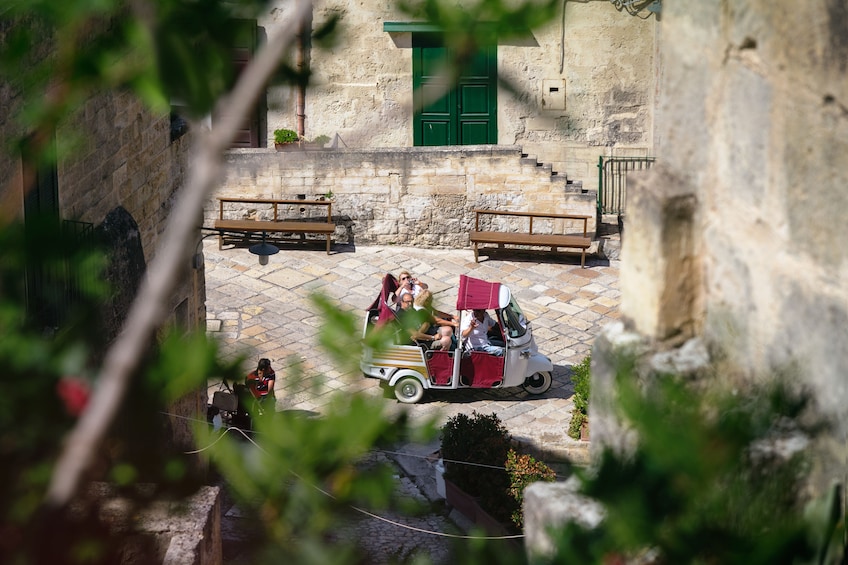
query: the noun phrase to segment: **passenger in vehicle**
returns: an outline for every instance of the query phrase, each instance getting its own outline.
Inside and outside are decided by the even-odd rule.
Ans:
[[[453,330],[448,326],[440,326],[436,335],[436,339],[432,343],[432,349],[436,350],[453,351],[455,348],[453,337]]]
[[[396,312],[396,317],[404,337],[408,336],[407,344],[413,344],[417,342],[423,342],[429,345],[437,338],[434,335],[425,333],[430,326],[426,312],[417,310],[413,307],[413,297],[411,293],[407,293],[400,298],[400,305]]]
[[[414,308],[426,315],[427,327],[420,330],[427,334],[434,336],[433,349],[437,348],[436,344],[441,342],[442,346],[438,348],[449,349],[451,344],[451,338],[453,334],[453,327],[458,327],[459,323],[455,316],[438,310],[433,307],[433,295],[431,291],[425,289],[414,299]]]
[[[421,291],[414,301],[414,308],[427,312],[430,322],[434,326],[439,326],[459,327],[459,322],[456,316],[435,309],[433,305],[433,293],[426,289]]]
[[[466,339],[469,346],[472,350],[479,351],[484,351],[493,355],[504,356],[504,347],[491,344],[487,333],[496,323],[484,309],[477,309],[463,313],[460,332],[463,339]]]
[[[421,291],[428,289],[428,285],[413,277],[409,272],[404,270],[399,273],[398,280],[399,286],[393,297],[393,301],[397,303],[403,295],[410,293],[414,299],[419,295]]]

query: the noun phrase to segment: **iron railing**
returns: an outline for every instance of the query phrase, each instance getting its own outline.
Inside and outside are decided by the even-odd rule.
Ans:
[[[621,216],[625,212],[627,191],[626,187],[627,173],[634,171],[650,169],[655,161],[655,157],[608,157],[600,156],[598,165],[599,171],[599,182],[597,206],[599,215],[614,214]]]
[[[70,220],[63,220],[52,233],[62,241],[54,242],[40,240],[31,242],[30,245],[39,246],[52,243],[56,246],[56,251],[41,253],[34,253],[29,259],[26,274],[27,304],[28,316],[35,322],[46,328],[58,329],[66,321],[67,315],[83,298],[85,280],[91,278],[92,273],[84,273],[80,271],[81,265],[72,263],[76,258],[72,255],[75,249],[91,249],[94,245],[95,232],[93,224]],[[60,256],[64,253],[71,253],[70,256]]]

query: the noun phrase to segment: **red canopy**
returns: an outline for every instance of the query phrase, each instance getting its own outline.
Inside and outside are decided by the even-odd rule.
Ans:
[[[389,298],[398,288],[397,281],[393,275],[389,273],[383,277],[381,290],[379,295],[367,310],[379,310],[378,324],[393,319],[394,315],[388,302]]]
[[[460,275],[458,296],[456,306],[457,310],[486,309],[495,309],[499,308],[499,303],[500,283],[493,283],[463,275]]]

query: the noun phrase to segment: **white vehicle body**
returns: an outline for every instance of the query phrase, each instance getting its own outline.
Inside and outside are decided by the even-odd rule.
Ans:
[[[391,344],[378,349],[366,348],[361,361],[361,369],[366,376],[380,379],[394,389],[396,397],[403,403],[417,403],[428,389],[451,390],[466,388],[502,388],[522,386],[531,394],[542,394],[551,387],[553,364],[549,358],[539,353],[533,337],[532,328],[508,288],[503,285],[470,278],[462,275],[456,309],[469,315],[472,309],[494,310],[493,319],[497,322],[495,340],[499,337],[504,347],[504,356],[499,356],[481,351],[471,351],[456,328],[457,347],[450,351],[428,349],[428,344]],[[397,286],[394,276],[387,274],[380,295],[368,310],[362,336],[367,336],[378,328],[395,322],[390,297]]]

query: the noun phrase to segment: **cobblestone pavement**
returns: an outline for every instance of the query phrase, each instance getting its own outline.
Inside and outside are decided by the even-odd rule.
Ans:
[[[378,380],[365,378],[357,371],[344,372],[337,368],[317,345],[317,332],[323,320],[309,298],[312,293],[321,292],[363,320],[364,311],[377,295],[383,274],[407,269],[429,285],[439,309],[452,312],[460,273],[508,285],[532,324],[539,351],[553,359],[553,386],[542,396],[529,395],[520,388],[497,390],[428,391],[421,403],[403,406],[392,397],[384,399],[389,410],[407,410],[414,422],[434,417],[441,423],[457,413],[496,413],[513,436],[548,462],[586,460],[587,443],[570,439],[566,432],[572,409],[570,367],[586,357],[600,328],[619,317],[618,259],[587,258],[587,269],[581,269],[578,256],[493,251],[489,257],[481,253],[481,263],[475,263],[472,250],[429,250],[387,246],[382,247],[336,246],[329,256],[318,248],[284,249],[263,266],[245,248],[218,249],[217,239],[204,241],[208,332],[221,340],[224,356],[246,355],[245,374],[254,368],[257,358],[270,357],[277,374],[277,410],[304,410],[320,414],[335,393],[352,391],[383,397]],[[398,547],[402,536],[394,526],[374,524],[374,520],[362,522],[373,531],[366,537],[379,546],[381,530],[394,529],[387,537]],[[306,378],[287,380],[287,370],[297,360]],[[440,561],[439,553],[432,555],[433,562]]]

